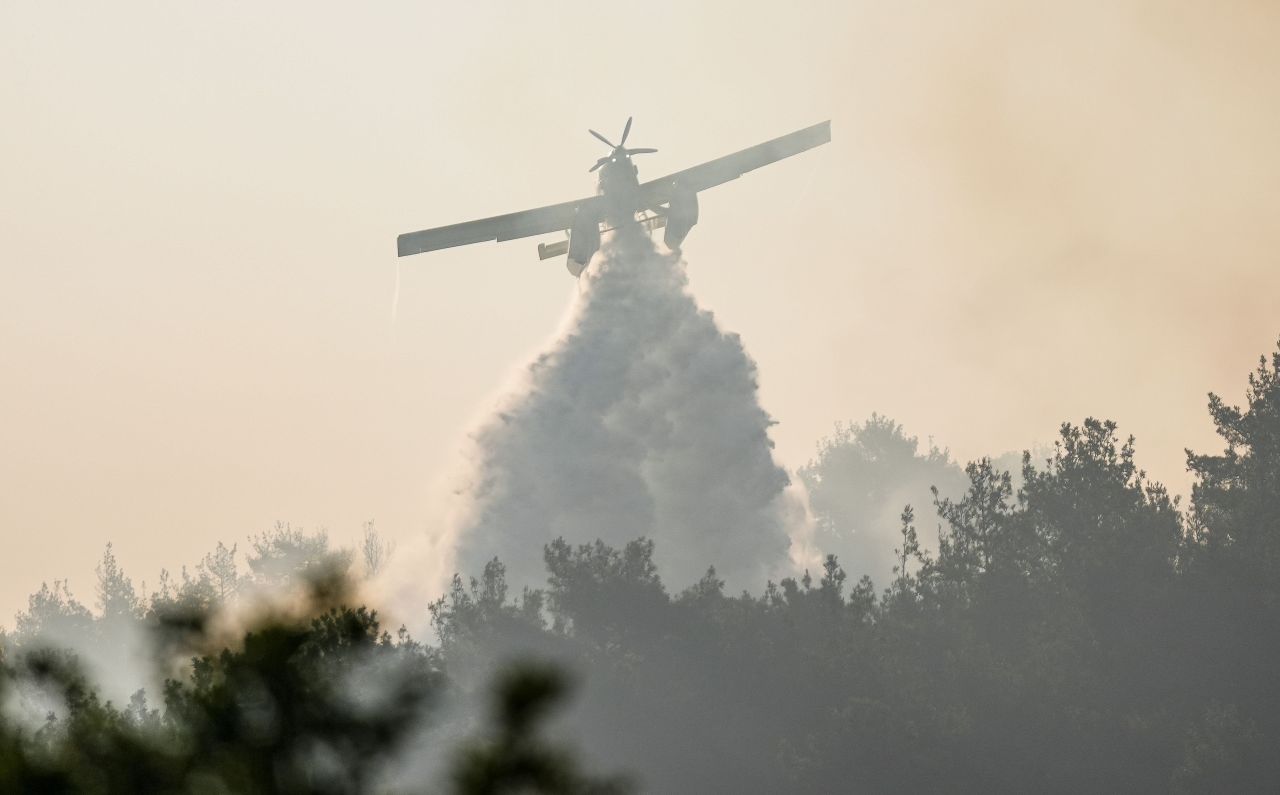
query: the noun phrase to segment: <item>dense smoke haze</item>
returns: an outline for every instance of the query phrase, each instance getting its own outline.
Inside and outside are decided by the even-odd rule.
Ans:
[[[543,585],[542,547],[558,536],[574,544],[600,540],[617,545],[642,536],[655,540],[660,574],[676,582],[694,582],[711,566],[734,587],[747,587],[786,570],[791,542],[787,531],[803,529],[805,512],[783,469],[774,460],[768,430],[772,422],[759,403],[756,368],[738,336],[720,329],[711,313],[699,308],[687,288],[683,262],[677,254],[659,253],[639,227],[632,224],[607,239],[584,278],[564,333],[526,369],[520,387],[474,436],[475,469],[464,490],[470,509],[459,530],[459,568],[474,573],[495,555],[505,562],[512,585]]]
[[[528,552],[513,548],[464,568],[444,592],[409,607],[431,621],[426,643],[379,620],[379,589],[365,588],[399,554],[369,526],[359,549],[331,548],[327,536],[282,525],[252,537],[243,553],[223,543],[178,577],[162,574],[155,589],[138,588],[107,547],[98,567],[94,610],[59,583],[34,593],[13,634],[0,634],[0,790],[387,792],[699,792],[1100,791],[1265,792],[1280,783],[1276,627],[1280,449],[1280,347],[1249,375],[1241,406],[1211,395],[1208,408],[1224,448],[1187,455],[1196,486],[1186,507],[1144,476],[1134,441],[1108,420],[1063,423],[1054,445],[1020,457],[957,464],[883,416],[837,430],[799,477],[810,486],[818,548],[837,551],[817,569],[727,593],[725,579],[679,572],[697,539],[663,535],[668,551],[643,538],[540,545],[545,588],[516,591],[516,578],[535,579]],[[884,573],[892,508],[930,483],[931,507],[900,524],[890,572]],[[753,567],[729,541],[699,553]]]
[[[1280,792],[1280,223],[1280,3],[1252,0],[1071,3],[804,0],[781,7],[717,0],[624,7],[574,0],[558,4],[85,4],[3,0],[0,20],[0,586],[0,793],[519,793]],[[684,194],[684,176],[708,161],[827,119],[831,142],[697,193],[698,225],[670,251],[613,204],[600,249],[577,281],[534,249],[549,235],[445,247],[401,260],[397,234],[573,206],[609,198],[602,164],[639,145],[634,182]]]

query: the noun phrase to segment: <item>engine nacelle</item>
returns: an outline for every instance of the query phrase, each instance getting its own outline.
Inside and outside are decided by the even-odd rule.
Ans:
[[[570,231],[567,264],[568,271],[577,278],[585,269],[600,246],[601,238],[598,219],[593,215],[577,212]]]
[[[699,211],[696,192],[684,188],[677,183],[673,190],[669,206],[664,237],[664,243],[670,250],[678,250],[692,227],[697,223]]]

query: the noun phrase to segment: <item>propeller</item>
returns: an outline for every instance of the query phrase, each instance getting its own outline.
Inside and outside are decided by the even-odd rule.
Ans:
[[[628,158],[633,155],[639,154],[654,153],[659,150],[652,148],[641,148],[629,149],[625,147],[632,125],[633,117],[629,117],[624,127],[621,137],[621,143],[617,145],[595,130],[589,129],[590,134],[608,146],[613,150],[610,155],[599,159],[588,171],[593,172],[610,162],[622,158]]]

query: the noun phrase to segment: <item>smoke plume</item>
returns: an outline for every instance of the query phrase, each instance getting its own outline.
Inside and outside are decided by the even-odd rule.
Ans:
[[[474,436],[476,465],[462,493],[468,504],[459,534],[458,570],[475,574],[495,555],[503,559],[512,585],[541,585],[545,580],[542,546],[557,536],[578,544],[600,539],[615,546],[644,535],[654,540],[660,573],[669,586],[683,587],[698,580],[712,564],[730,586],[756,588],[788,566],[788,528],[805,515],[788,484],[788,475],[775,463],[767,431],[772,422],[759,405],[755,366],[736,335],[719,330],[711,313],[698,308],[687,287],[683,264],[676,254],[661,254],[637,226],[608,236],[582,280],[581,292],[562,336],[527,368],[522,386]]]

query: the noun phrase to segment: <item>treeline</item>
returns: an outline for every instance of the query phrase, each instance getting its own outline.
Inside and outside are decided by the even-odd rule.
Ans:
[[[644,538],[620,548],[555,541],[546,547],[547,588],[510,594],[497,559],[429,607],[437,638],[430,646],[382,634],[371,612],[347,607],[340,586],[319,587],[306,622],[276,620],[169,676],[162,709],[105,707],[83,683],[63,686],[65,708],[43,728],[6,721],[0,744],[0,777],[128,763],[134,771],[176,756],[178,789],[193,789],[196,773],[237,792],[266,782],[293,791],[437,790],[447,783],[385,774],[386,766],[454,740],[453,786],[493,792],[518,779],[521,758],[539,760],[562,777],[537,780],[545,792],[624,786],[625,780],[587,776],[562,749],[577,746],[595,770],[626,770],[645,791],[1275,792],[1280,787],[1280,352],[1259,363],[1239,409],[1211,395],[1209,409],[1226,448],[1217,454],[1187,454],[1195,481],[1189,505],[1181,506],[1137,467],[1133,442],[1103,420],[1064,425],[1051,453],[1025,457],[1013,473],[987,459],[967,466],[963,486],[899,512],[892,572],[881,583],[848,575],[835,554],[817,571],[738,595],[727,593],[713,571],[683,591],[664,586]],[[537,661],[543,680],[560,670],[578,684],[570,709],[540,730],[510,710],[489,730],[463,714],[513,660]],[[178,649],[209,642],[211,631],[199,621],[220,600],[211,562],[162,597],[123,603]],[[67,596],[51,588],[20,621],[4,663],[11,682],[62,669],[55,656],[25,650],[42,623],[65,620]],[[844,499],[825,461],[848,455],[865,464],[873,443],[901,447],[899,429],[878,419],[832,442],[813,468],[831,505],[857,506],[871,498]],[[377,682],[382,705],[345,723],[346,695],[361,682]],[[819,505],[820,530],[834,540],[849,536],[838,514]],[[935,449],[918,456],[912,455],[945,476],[951,464]],[[282,570],[293,577],[328,548],[292,558]],[[450,731],[422,734],[406,716]],[[256,709],[272,715],[264,742]],[[98,749],[87,763],[75,756],[83,747]]]
[[[369,608],[353,606],[359,578],[375,572],[390,550],[368,526],[361,549],[362,566],[354,566],[357,550],[331,549],[326,536],[280,525],[252,539],[247,572],[238,571],[236,549],[221,544],[192,571],[162,578],[158,590],[140,596],[108,547],[97,572],[97,612],[89,610],[60,582],[33,595],[13,634],[0,636],[0,793],[224,793],[509,792],[618,793],[630,790],[628,778],[588,774],[568,746],[546,739],[542,724],[572,686],[564,671],[532,660],[490,667],[482,696],[463,714],[438,649],[422,645],[401,628],[393,637]],[[119,702],[101,695],[121,683],[144,684]]]

